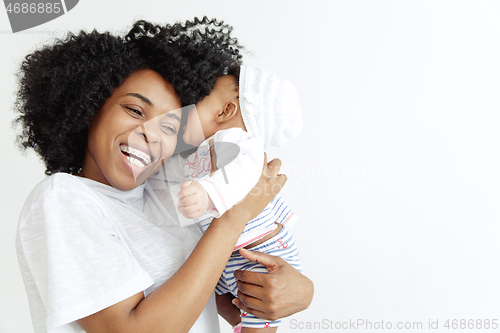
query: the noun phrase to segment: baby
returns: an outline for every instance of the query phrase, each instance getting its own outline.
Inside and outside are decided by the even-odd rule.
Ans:
[[[273,146],[281,146],[299,135],[302,124],[301,110],[295,87],[287,81],[278,79],[275,74],[263,70],[241,65],[239,73],[219,77],[212,91],[189,112],[183,138],[185,142],[198,147],[197,151],[184,160],[171,159],[168,163],[178,164],[172,168],[183,168],[186,181],[181,186],[178,195],[178,211],[186,218],[195,220],[205,232],[213,218],[220,216],[245,197],[259,180],[264,162],[264,149]],[[235,251],[243,247],[251,250],[269,253],[281,257],[297,269],[301,270],[298,254],[293,237],[283,225],[291,225],[297,218],[281,197],[277,196],[256,218],[248,222],[234,249]],[[217,296],[229,293],[237,297],[236,281],[233,275],[234,271],[240,269],[267,273],[265,266],[245,259],[237,252],[233,252],[216,288]],[[248,313],[241,312],[242,333],[249,328],[264,328],[271,332],[276,331],[280,321],[267,321],[256,317]],[[212,172],[209,146],[213,144],[215,150],[217,171]]]

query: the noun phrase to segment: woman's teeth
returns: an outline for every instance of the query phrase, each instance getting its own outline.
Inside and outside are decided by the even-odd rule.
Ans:
[[[120,150],[125,153],[130,163],[131,163],[138,167],[144,167],[150,164],[151,162],[151,156],[137,149],[128,146],[122,145],[121,144],[120,149]]]
[[[129,156],[127,156],[128,159],[130,163],[131,163],[137,166],[138,167],[143,167],[146,165],[141,162],[141,161]]]

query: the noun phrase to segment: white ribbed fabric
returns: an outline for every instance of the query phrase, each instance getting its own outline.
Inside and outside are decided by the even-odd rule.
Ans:
[[[241,111],[247,131],[252,135],[258,135],[262,137],[264,142],[264,148],[268,148],[271,146],[282,146],[298,136],[302,128],[302,112],[300,102],[294,85],[288,81],[278,78],[274,73],[266,71],[262,69],[242,65],[240,70],[239,89],[240,103]]]

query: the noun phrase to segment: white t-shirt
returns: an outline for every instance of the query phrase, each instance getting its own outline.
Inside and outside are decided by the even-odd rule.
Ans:
[[[27,199],[19,220],[16,245],[20,267],[27,291],[35,333],[65,333],[84,332],[75,320],[88,316],[142,291],[146,296],[173,275],[185,261],[201,237],[201,232],[197,226],[180,227],[169,215],[163,204],[169,200],[158,199],[158,191],[152,191],[148,182],[130,191],[122,191],[95,181],[62,173],[48,177],[35,188]],[[213,295],[190,332],[219,332],[218,319]]]

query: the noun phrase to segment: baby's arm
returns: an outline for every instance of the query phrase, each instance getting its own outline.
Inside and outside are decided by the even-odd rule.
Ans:
[[[210,141],[210,145],[213,145],[216,153],[211,155],[212,172],[210,176],[206,176],[196,181],[187,181],[181,184],[181,189],[178,194],[179,201],[178,210],[185,218],[192,219],[200,217],[205,213],[214,217],[219,217],[244,198],[257,182],[261,173],[264,156],[261,137],[252,137],[240,129],[218,131]]]
[[[216,302],[217,308],[219,315],[225,319],[231,326],[236,326],[241,322],[240,311],[232,302],[234,296],[230,293],[220,295],[216,295]]]
[[[260,137],[252,136],[240,129],[235,128],[218,132],[214,136],[217,159],[216,165],[218,170],[209,177],[202,178],[198,182],[205,188],[216,209],[207,212],[214,217],[219,217],[241,200],[247,195],[257,182],[260,176],[264,159],[263,143]],[[235,147],[239,147],[239,152],[235,154]]]

